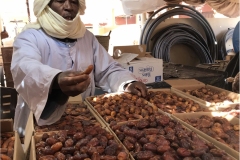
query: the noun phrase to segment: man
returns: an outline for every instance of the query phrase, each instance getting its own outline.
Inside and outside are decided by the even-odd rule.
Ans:
[[[235,62],[236,58],[238,59],[239,57],[239,47],[240,43],[239,38],[240,40],[239,32],[240,28],[239,24],[240,22],[238,22],[235,27],[233,33],[232,38],[232,42],[234,51],[236,54],[233,59],[235,60],[232,63],[237,63]],[[236,71],[232,73],[234,73],[237,75],[232,75],[232,77],[229,77],[225,80],[229,83],[232,83],[232,91],[238,93],[239,93],[239,80],[240,76],[239,67],[235,69],[239,69]],[[231,63],[231,61],[229,62]],[[240,61],[236,61],[238,62]],[[234,76],[236,77],[233,77]]]
[[[239,50],[240,40],[239,42],[240,37],[239,32],[240,28],[239,24],[240,22],[238,22],[235,27],[233,32],[232,41],[234,50],[236,54],[239,54]]]
[[[20,135],[24,135],[24,131],[30,111],[33,111],[36,121],[40,125],[48,125],[53,123],[60,119],[64,111],[66,102],[70,96],[82,95],[83,99],[88,96],[94,95],[95,85],[100,87],[104,90],[109,92],[124,91],[142,96],[146,96],[146,86],[142,83],[135,80],[130,72],[122,68],[117,62],[113,60],[102,46],[98,42],[94,35],[86,29],[79,16],[80,14],[84,14],[85,6],[85,0],[34,0],[34,13],[37,18],[37,22],[26,26],[23,32],[19,34],[15,40],[13,45],[14,51],[11,65],[11,69],[14,82],[14,86],[19,93],[18,102],[16,109],[14,123],[14,129],[18,131]]]

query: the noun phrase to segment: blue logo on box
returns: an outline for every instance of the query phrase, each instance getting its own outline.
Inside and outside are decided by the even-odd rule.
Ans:
[[[161,76],[156,76],[155,78],[155,82],[160,82],[161,80]]]
[[[133,72],[133,66],[131,66],[130,68],[129,66],[129,71]]]

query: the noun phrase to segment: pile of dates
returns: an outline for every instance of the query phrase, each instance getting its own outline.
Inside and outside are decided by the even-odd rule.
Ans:
[[[37,126],[39,125],[35,124],[35,131],[38,132],[59,131],[57,130],[82,130],[83,125],[84,126],[93,125],[99,125],[99,123],[91,113],[85,104],[69,104],[71,103],[67,104],[67,105],[64,113],[60,120],[55,123],[51,125]]]
[[[110,95],[101,95],[96,97],[92,97],[88,99],[90,103],[95,109],[104,119],[107,123],[111,123],[112,121],[121,122],[130,120],[141,119],[153,114],[158,111],[157,107],[148,105],[148,103],[145,99],[138,97],[140,96],[130,94],[128,93],[120,93],[122,94],[117,94],[113,95],[109,94]]]
[[[157,106],[157,107],[165,112],[170,113],[182,113],[197,112],[204,111],[204,109],[199,106],[199,104],[194,102],[194,101],[187,98],[184,98],[179,96],[174,93],[161,91],[152,92],[154,91],[149,91],[146,99],[150,102]]]
[[[0,159],[3,160],[12,160],[13,158],[14,150],[14,146],[15,138],[13,134],[14,133],[1,133],[1,142],[0,155]]]
[[[137,160],[201,160],[208,160],[212,159],[217,160],[230,160],[231,158],[223,151],[216,148],[210,143],[208,143],[198,137],[196,133],[188,130],[179,123],[174,121],[165,115],[152,115],[147,118],[139,120],[124,122],[126,123],[117,123],[109,125],[124,145],[130,152],[133,157]]]
[[[226,108],[223,110],[221,111],[224,112],[229,112],[229,115],[231,115],[237,118],[240,118],[240,104],[236,104],[235,107],[230,107]]]
[[[44,133],[39,141],[35,144],[37,160],[94,160],[127,160],[129,157],[123,146],[118,143],[114,138],[114,136],[101,127],[92,126],[88,126],[83,129],[83,131],[79,132],[61,131]]]
[[[212,104],[222,103],[225,102],[234,102],[234,100],[227,96],[227,93],[223,91],[224,92],[217,91],[204,87],[201,88],[192,90],[185,90],[187,89],[181,90],[184,92],[191,95],[206,101],[211,103]]]
[[[204,115],[199,118],[192,118],[184,119],[185,122],[200,130],[206,134],[225,144],[234,149],[237,151],[239,151],[239,125],[232,125],[226,118],[222,117],[210,117],[206,115]]]

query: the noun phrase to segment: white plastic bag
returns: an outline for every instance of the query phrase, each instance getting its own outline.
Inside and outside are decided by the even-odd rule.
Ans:
[[[151,11],[153,11],[157,9],[166,4],[167,3],[163,0],[121,0],[123,9],[125,14],[127,15],[131,15],[145,13]]]

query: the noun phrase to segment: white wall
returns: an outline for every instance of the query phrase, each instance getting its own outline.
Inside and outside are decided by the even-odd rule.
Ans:
[[[17,32],[21,29],[17,29],[25,25],[25,24],[28,20],[28,17],[26,4],[26,0],[1,0],[0,10],[1,20],[2,20],[1,25],[7,26],[6,27],[6,29],[11,39],[15,37]],[[10,21],[24,21],[22,22],[18,22],[17,24]]]
[[[0,11],[1,16],[2,14],[2,19],[3,19],[5,23],[7,23],[13,20],[20,20],[27,21],[27,17],[26,0],[1,0]]]

